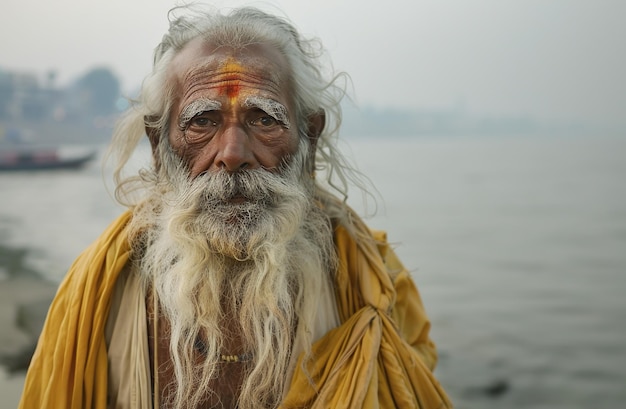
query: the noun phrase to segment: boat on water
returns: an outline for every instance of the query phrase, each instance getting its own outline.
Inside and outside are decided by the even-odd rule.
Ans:
[[[22,147],[11,149],[0,149],[0,171],[29,171],[44,170],[67,169],[78,169],[83,167],[89,162],[94,159],[97,153],[96,149],[90,150],[64,150],[60,148],[27,148]]]

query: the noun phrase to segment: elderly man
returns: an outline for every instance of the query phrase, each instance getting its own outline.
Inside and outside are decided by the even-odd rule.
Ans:
[[[197,12],[173,19],[170,30],[156,50],[153,72],[144,80],[141,97],[116,128],[112,147],[118,153],[117,198],[130,207],[72,266],[51,307],[26,380],[21,408],[378,408],[446,408],[452,406],[432,373],[436,360],[435,348],[428,335],[429,324],[414,284],[380,232],[371,232],[345,204],[346,184],[352,173],[332,144],[340,122],[339,102],[343,94],[335,79],[325,81],[316,43],[302,38],[288,22],[254,9],[240,9],[226,15]],[[154,159],[151,166],[132,176],[122,172],[143,135],[148,135]],[[325,177],[317,181],[315,170],[324,170]]]

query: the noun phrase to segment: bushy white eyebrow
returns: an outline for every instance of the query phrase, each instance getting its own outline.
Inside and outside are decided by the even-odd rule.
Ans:
[[[254,107],[262,110],[266,113],[271,116],[278,121],[282,123],[285,128],[290,129],[290,123],[288,113],[286,107],[282,104],[274,100],[257,96],[248,96],[245,100],[243,106],[246,107]]]
[[[219,110],[222,105],[219,101],[206,98],[201,98],[191,102],[191,103],[184,107],[179,117],[179,127],[184,128],[189,121],[197,115],[203,112],[208,111]]]

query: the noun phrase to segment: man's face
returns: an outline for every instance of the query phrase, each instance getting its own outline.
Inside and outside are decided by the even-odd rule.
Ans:
[[[192,178],[204,172],[214,172],[221,169],[231,172],[261,168],[276,172],[284,159],[295,152],[298,146],[297,125],[289,95],[287,61],[275,48],[265,44],[255,44],[241,49],[217,48],[198,37],[189,43],[173,60],[168,74],[175,84],[175,99],[171,113],[169,132],[171,146],[188,166]]]

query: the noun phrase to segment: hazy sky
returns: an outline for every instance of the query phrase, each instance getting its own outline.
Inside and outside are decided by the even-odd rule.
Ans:
[[[463,104],[470,113],[526,115],[542,118],[575,118],[626,123],[626,0],[318,0],[271,0],[263,2],[237,1],[215,1],[210,3],[221,8],[245,4],[283,11],[305,34],[320,37],[331,54],[336,69],[348,72],[352,78],[357,101],[362,105],[436,109]],[[59,71],[59,83],[64,84],[95,66],[107,65],[117,74],[126,90],[134,89],[150,68],[153,49],[169,26],[165,15],[177,0],[4,0],[0,17],[0,67],[32,71],[43,76],[50,68]]]

